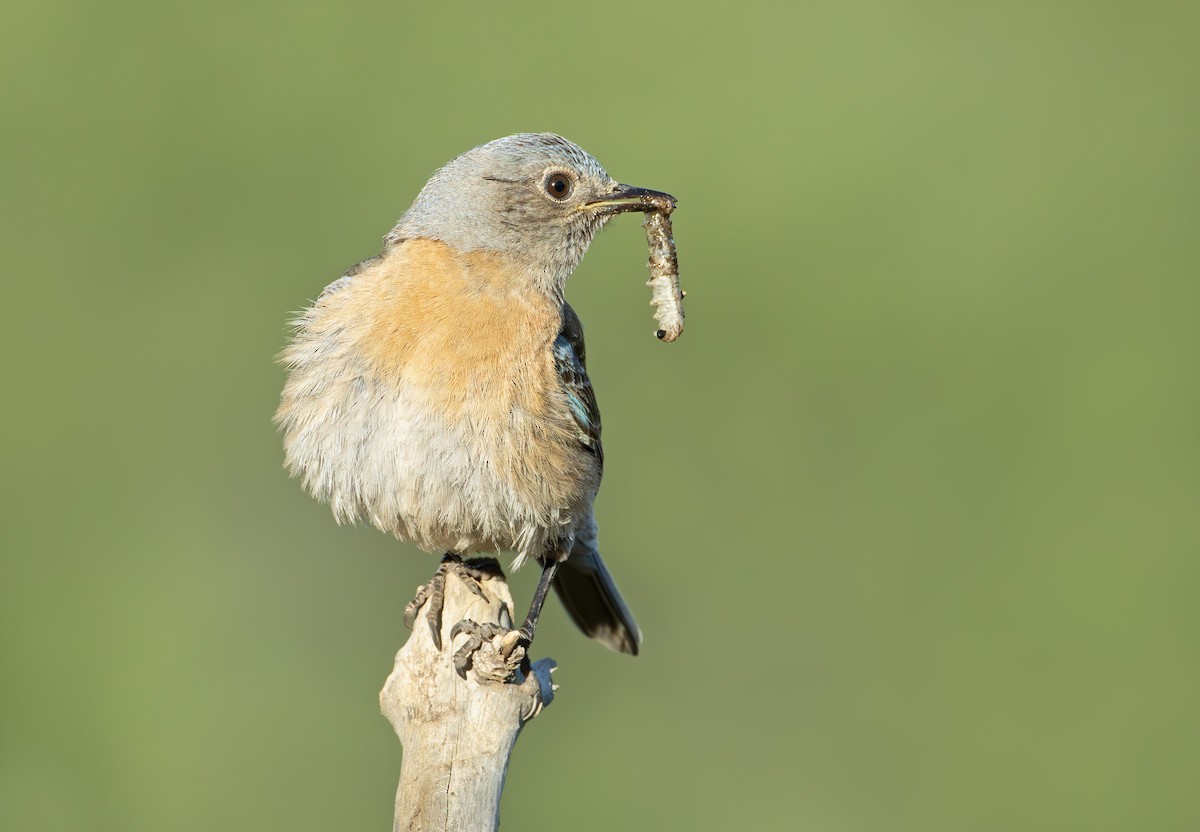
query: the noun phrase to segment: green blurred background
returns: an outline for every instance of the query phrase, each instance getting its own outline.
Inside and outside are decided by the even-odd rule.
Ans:
[[[387,830],[400,751],[375,697],[405,636],[401,608],[436,561],[369,529],[341,528],[285,474],[273,425],[286,320],[356,260],[369,256],[432,170],[466,148],[513,131],[557,130],[595,153],[617,179],[674,192],[689,331],[669,348],[653,339],[643,237],[635,218],[612,223],[567,289],[588,328],[590,368],[603,406],[608,467],[599,507],[604,550],[646,632],[644,656],[630,661],[585,640],[551,607],[535,651],[559,660],[560,698],[520,739],[502,807],[506,829],[1118,830],[1200,829],[1198,593],[1200,589],[1200,206],[1200,10],[1195,3],[978,3],[916,2],[496,4],[86,3],[69,0],[7,0],[0,9],[0,223],[4,376],[0,607],[0,830]],[[525,604],[536,576],[526,569],[512,583]]]

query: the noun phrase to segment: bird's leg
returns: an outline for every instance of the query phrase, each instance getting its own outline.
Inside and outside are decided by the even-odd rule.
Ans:
[[[532,642],[543,605],[560,562],[552,557],[548,557],[543,563],[543,570],[528,613],[524,623],[520,629],[521,639],[527,646]]]
[[[437,570],[428,583],[418,587],[415,598],[406,605],[404,616],[405,624],[411,629],[421,606],[428,602],[426,617],[430,630],[433,643],[438,650],[442,648],[441,631],[441,620],[444,603],[445,583],[448,575],[455,574],[471,592],[483,600],[487,600],[479,584],[494,562],[490,560],[472,564],[464,563],[460,557],[452,553],[445,553]]]
[[[498,647],[500,663],[493,671],[492,680],[501,681],[513,674],[517,667],[527,664],[525,649],[531,644],[540,614],[559,563],[557,559],[547,558],[543,563],[543,570],[528,614],[521,628],[514,630],[494,624],[482,624],[469,620],[465,620],[455,625],[451,632],[451,639],[463,633],[468,636],[467,641],[454,653],[453,662],[456,672],[465,679],[467,671],[474,665],[474,655],[485,642],[491,641],[498,636],[502,637]]]

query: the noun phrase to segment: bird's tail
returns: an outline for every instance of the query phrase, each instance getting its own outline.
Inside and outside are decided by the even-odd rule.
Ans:
[[[559,568],[552,583],[560,600],[575,624],[587,635],[599,641],[615,651],[637,656],[641,639],[641,632],[601,558],[596,543],[593,525],[592,534],[577,537],[570,556]]]

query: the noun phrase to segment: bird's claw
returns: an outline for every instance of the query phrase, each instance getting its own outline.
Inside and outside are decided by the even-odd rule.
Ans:
[[[495,624],[465,620],[457,623],[451,630],[451,639],[466,634],[466,640],[453,656],[453,666],[458,675],[465,680],[468,670],[474,669],[478,681],[508,682],[526,662],[526,649],[530,642],[523,629],[512,629]]]
[[[451,574],[456,575],[468,590],[482,600],[488,600],[479,582],[487,575],[488,569],[474,564],[466,564],[458,556],[447,554],[428,583],[418,587],[415,597],[406,605],[403,619],[406,627],[413,629],[420,608],[428,602],[428,607],[425,616],[429,626],[432,640],[436,649],[441,650],[442,646],[441,631],[446,579]]]

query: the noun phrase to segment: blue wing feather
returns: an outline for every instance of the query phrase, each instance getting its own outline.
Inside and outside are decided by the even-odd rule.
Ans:
[[[553,346],[553,353],[561,384],[573,417],[580,430],[580,443],[602,463],[603,457],[600,414],[594,391],[586,371],[586,360],[582,326],[577,316],[568,304],[564,304],[562,326]]]

